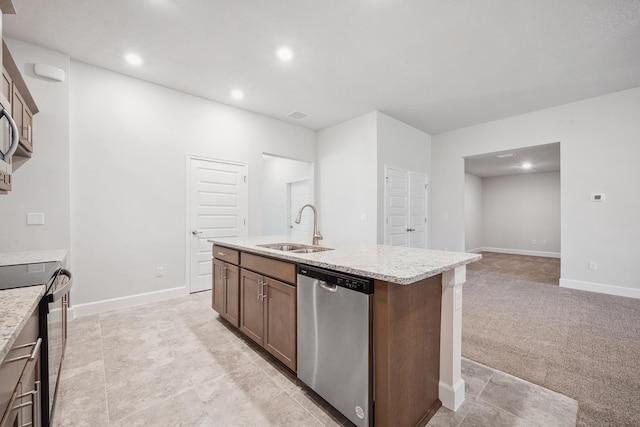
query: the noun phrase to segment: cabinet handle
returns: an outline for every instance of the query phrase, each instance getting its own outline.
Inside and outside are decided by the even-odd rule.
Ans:
[[[222,252],[220,251],[216,253],[220,256],[225,256],[229,255],[225,252]]]
[[[258,299],[259,301],[262,300],[262,296],[263,282],[264,281],[260,280],[258,282]]]
[[[262,293],[263,291],[262,297],[263,295],[263,300],[267,298],[267,282],[265,281],[262,282],[263,288]]]
[[[228,267],[224,266],[223,267],[221,270],[221,279],[225,281],[226,281],[227,277],[226,274],[227,268]]]
[[[32,352],[30,354],[21,356],[14,358],[4,360],[10,362],[22,360],[26,359],[33,360],[38,356],[42,341],[39,337],[36,342],[31,343],[13,347],[13,350],[18,349],[25,348],[33,346]]]

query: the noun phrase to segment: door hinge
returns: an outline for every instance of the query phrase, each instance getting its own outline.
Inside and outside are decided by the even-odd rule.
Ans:
[[[243,178],[244,183],[247,183],[247,177],[246,174]]]
[[[387,184],[389,181],[389,177],[388,176],[386,177],[385,178]]]
[[[246,219],[243,219],[243,225],[247,226],[246,225]]]
[[[424,188],[425,187],[426,190],[428,188],[428,184],[425,184]]]
[[[427,222],[427,218],[425,216],[424,220],[425,224]]]

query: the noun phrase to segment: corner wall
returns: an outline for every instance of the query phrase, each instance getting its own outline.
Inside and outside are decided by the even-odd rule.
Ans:
[[[319,228],[328,242],[347,243],[376,243],[377,217],[377,126],[377,111],[365,115],[331,127],[318,132],[317,149],[317,189],[319,212]]]
[[[640,121],[637,116],[640,109],[640,87],[591,99],[436,135],[432,138],[432,247],[463,251],[465,242],[464,193],[464,157],[474,155],[561,141],[561,168],[562,172],[561,195],[561,286],[635,297],[640,297],[640,222],[640,199],[637,195],[637,184],[640,180],[640,168],[636,167],[640,154]],[[606,201],[599,203],[590,202],[589,195],[598,192],[606,193]],[[589,261],[596,261],[599,269],[590,271],[587,267]]]
[[[489,250],[496,249],[514,253],[545,256],[560,256],[560,172],[549,172],[547,173],[530,173],[486,178],[482,179],[482,246]]]
[[[377,243],[384,244],[385,238],[384,233],[385,185],[385,165],[394,168],[425,174],[428,180],[431,170],[431,139],[430,135],[407,124],[377,111],[377,139],[378,161],[377,177],[378,207],[377,214],[379,219],[377,230]],[[427,230],[427,247],[429,247],[430,234]],[[429,200],[427,200],[427,218],[429,215]]]

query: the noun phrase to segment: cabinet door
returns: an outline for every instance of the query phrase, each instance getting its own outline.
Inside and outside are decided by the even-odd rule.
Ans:
[[[239,273],[239,267],[224,262],[223,267],[224,295],[224,312],[223,317],[238,328],[239,324],[240,301],[239,292],[240,284]]]
[[[8,102],[12,102],[12,92],[11,94],[13,82],[9,74],[3,66],[2,81],[2,93]]]
[[[12,116],[18,129],[19,134],[22,140],[23,119],[24,109],[25,105],[21,95],[18,91],[15,84],[13,84],[12,95],[12,101],[11,99],[12,106]]]
[[[253,272],[241,268],[240,273],[240,330],[252,339],[263,346],[264,318],[264,307],[262,295],[263,287],[263,277]]]
[[[224,292],[223,271],[224,263],[214,258],[212,263],[213,267],[212,274],[212,308],[217,312],[222,315],[224,314]]]
[[[22,134],[23,140],[28,144],[26,144],[32,152],[33,150],[33,137],[32,130],[33,116],[29,108],[25,105],[23,112],[23,118],[22,116],[23,121]]]
[[[265,329],[264,340],[264,348],[281,361],[292,370],[296,371],[296,307],[297,303],[296,292],[296,287],[284,283],[273,279],[267,278],[266,292],[264,298],[265,309],[264,318]]]

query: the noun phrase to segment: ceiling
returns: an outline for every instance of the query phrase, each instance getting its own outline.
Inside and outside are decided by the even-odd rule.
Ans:
[[[560,143],[555,143],[535,146],[473,156],[465,158],[465,172],[484,178],[529,173],[553,172],[560,171]],[[527,170],[521,166],[527,162],[532,166]]]
[[[18,14],[3,16],[3,34],[62,52],[76,60],[316,130],[377,110],[432,134],[640,86],[640,0],[412,0],[82,0],[13,0]],[[286,64],[274,56],[277,48],[285,44],[293,49],[294,59]],[[132,67],[122,57],[133,50],[145,60],[142,66]],[[285,117],[297,109],[311,116],[301,121]],[[242,87],[246,97],[238,101],[231,98],[230,90]]]

